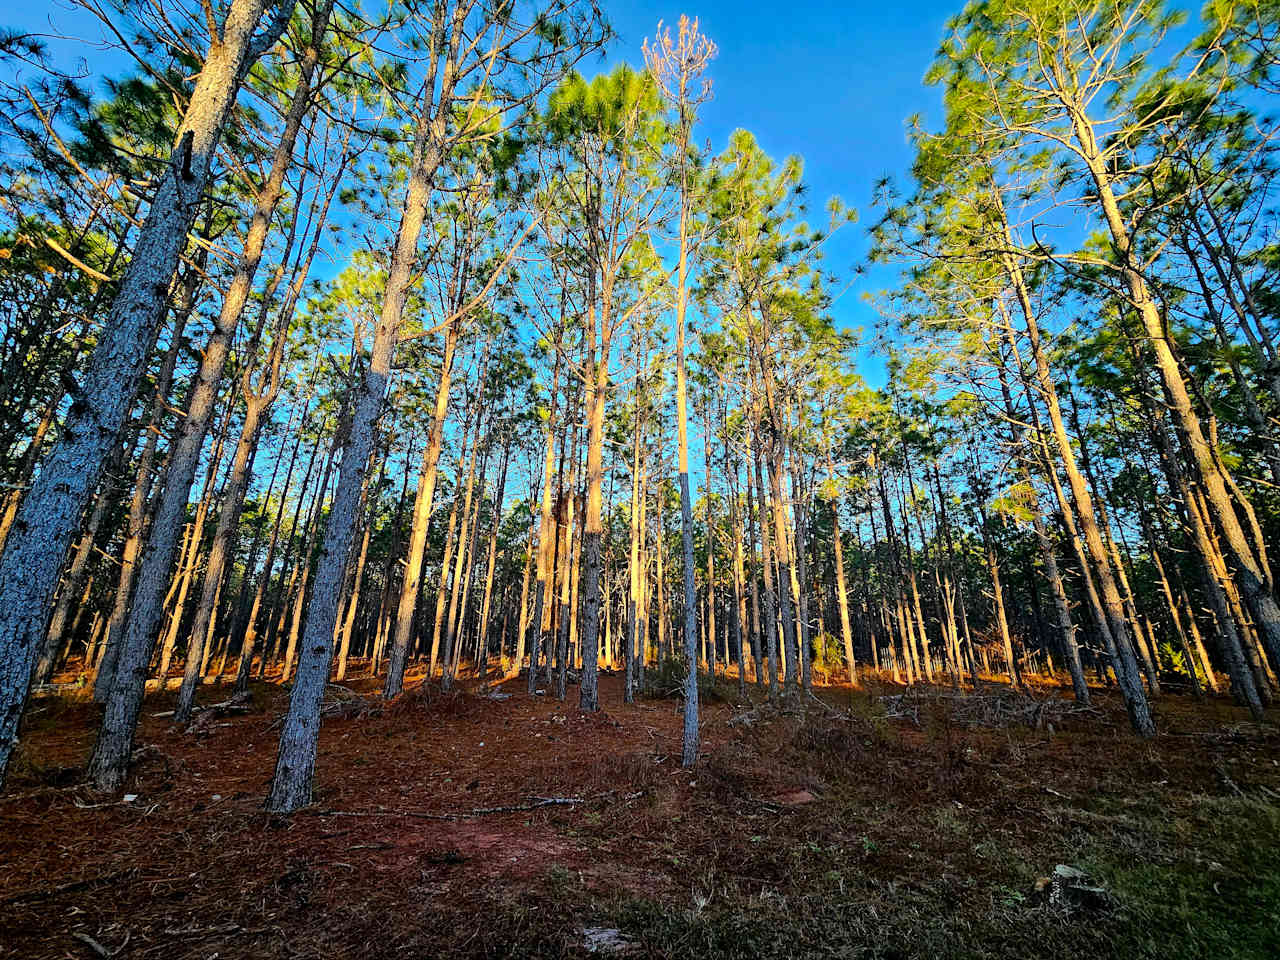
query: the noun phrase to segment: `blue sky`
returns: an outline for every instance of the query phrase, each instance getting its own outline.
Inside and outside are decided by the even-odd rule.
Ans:
[[[821,203],[834,194],[859,210],[860,222],[844,228],[828,253],[828,266],[847,278],[867,254],[866,227],[876,217],[870,202],[873,185],[883,175],[904,176],[910,161],[905,122],[913,112],[935,121],[939,113],[940,94],[921,82],[942,37],[946,20],[961,10],[964,0],[924,0],[911,4],[801,0],[785,4],[746,4],[723,0],[705,0],[685,6],[636,0],[606,0],[605,8],[621,37],[609,53],[608,61],[641,63],[641,41],[654,33],[659,18],[673,26],[681,13],[699,17],[702,30],[716,42],[720,52],[711,67],[715,98],[702,111],[702,134],[718,152],[733,129],[747,127],[767,151],[778,158],[793,153],[803,156],[815,219],[821,220]],[[839,324],[870,329],[877,318],[861,295],[892,284],[892,273],[881,269],[857,280],[835,305]],[[861,371],[872,383],[882,381],[881,367],[868,351]]]

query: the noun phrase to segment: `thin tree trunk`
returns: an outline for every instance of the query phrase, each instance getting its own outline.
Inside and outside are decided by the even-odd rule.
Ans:
[[[1011,257],[1005,257],[1005,268],[1014,290],[1026,328],[1037,386],[1048,413],[1059,456],[1070,486],[1085,550],[1096,572],[1100,593],[1099,603],[1114,651],[1113,663],[1133,728],[1140,737],[1153,737],[1156,728],[1142,687],[1130,632],[1112,570],[1099,530],[1092,500],[1066,431],[1056,388],[1041,339],[1039,327],[1021,269]],[[1004,230],[1008,239],[1008,227],[1005,221]],[[1064,517],[1069,514],[1064,505]]]
[[[384,698],[389,699],[399,694],[402,688],[416,610],[421,589],[421,580],[443,439],[443,431],[448,412],[453,362],[460,333],[460,321],[456,321],[446,329],[440,379],[437,389],[432,424],[419,473],[407,557],[396,616],[395,630],[383,693]]]

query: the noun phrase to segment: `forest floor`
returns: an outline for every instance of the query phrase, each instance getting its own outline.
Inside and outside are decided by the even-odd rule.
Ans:
[[[507,699],[421,687],[384,706],[367,680],[335,692],[321,737],[315,804],[292,817],[262,812],[287,692],[257,685],[249,713],[205,711],[187,732],[171,726],[172,692],[147,696],[133,779],[123,802],[75,785],[99,717],[94,704],[69,697],[40,698],[29,711],[22,746],[0,808],[0,957],[195,958],[579,957],[616,929],[623,955],[677,957],[1275,957],[1280,955],[1280,730],[1253,723],[1225,697],[1203,704],[1174,693],[1157,700],[1158,739],[1144,743],[1132,736],[1117,698],[1097,689],[1098,709],[1078,712],[1062,690],[1039,689],[1037,709],[999,687],[961,700],[942,687],[894,700],[900,686],[826,687],[802,711],[739,703],[732,680],[705,691],[702,759],[692,771],[679,768],[679,702],[665,698],[623,704],[619,678],[603,677],[600,714],[580,714],[574,687],[567,703],[525,695],[523,678],[500,687]],[[1061,864],[1078,868],[1107,893],[1062,905],[1036,889]],[[226,697],[225,690],[204,689],[206,704]]]

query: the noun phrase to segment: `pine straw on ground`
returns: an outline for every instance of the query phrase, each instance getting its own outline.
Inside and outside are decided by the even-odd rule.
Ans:
[[[314,806],[289,818],[261,811],[287,694],[276,686],[255,686],[251,708],[205,712],[187,732],[171,727],[172,692],[147,697],[128,802],[94,795],[78,783],[99,713],[90,702],[44,697],[31,709],[7,794],[0,798],[0,957],[313,958],[585,956],[583,927],[618,927],[642,955],[678,957],[1274,957],[1280,950],[1280,731],[1251,723],[1228,701],[1165,696],[1156,705],[1162,735],[1146,744],[1130,735],[1119,701],[1098,690],[1096,710],[1078,711],[1059,692],[1038,690],[1039,708],[998,689],[968,701],[942,688],[901,697],[901,687],[822,688],[819,699],[785,705],[735,704],[735,685],[723,682],[704,711],[702,759],[692,771],[679,768],[679,702],[657,698],[623,705],[618,678],[604,677],[599,714],[585,715],[546,696],[527,697],[522,679],[500,687],[507,699],[422,686],[385,705],[367,680],[330,692]],[[1111,909],[1066,913],[1034,896],[1035,882],[1060,863],[1078,866],[1113,893]]]

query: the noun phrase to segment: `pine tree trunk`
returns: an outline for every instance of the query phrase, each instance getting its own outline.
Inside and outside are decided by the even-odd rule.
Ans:
[[[692,494],[689,475],[688,412],[685,360],[685,335],[687,296],[688,210],[687,184],[682,163],[676,315],[676,350],[675,355],[678,479],[680,499],[683,588],[683,651],[686,662],[682,741],[682,766],[689,767],[696,762],[699,751],[699,714],[697,672],[697,607],[693,534]]]
[[[1171,489],[1177,494],[1185,523],[1200,559],[1201,572],[1210,607],[1218,624],[1222,652],[1231,681],[1233,694],[1246,705],[1256,720],[1263,716],[1262,694],[1249,671],[1237,622],[1229,604],[1221,576],[1224,564],[1169,439],[1164,424],[1144,390],[1140,392],[1149,421],[1151,436],[1155,440]]]
[[[474,549],[475,518],[471,515],[476,479],[476,469],[478,450],[481,444],[480,436],[481,424],[478,416],[472,448],[462,508],[459,518],[459,532],[453,570],[453,586],[445,624],[442,686],[445,691],[450,689],[454,678],[460,650],[459,624],[464,608],[462,601],[465,596],[469,579],[466,575],[467,564]],[[480,381],[483,390],[484,377]],[[483,488],[483,476],[480,483]]]
[[[282,685],[288,682],[291,677],[305,618],[305,607],[313,570],[312,557],[323,514],[323,508],[328,495],[333,461],[339,445],[340,437],[336,435],[329,447],[303,536],[303,544],[296,562],[294,576],[290,583],[293,607],[289,614],[290,593],[286,592],[282,597],[279,625],[283,625],[286,615],[289,616],[290,628],[279,681]],[[344,428],[349,409],[349,397],[344,397],[343,406],[338,421],[339,434]]]
[[[777,424],[771,424],[766,442],[767,452],[766,461],[769,484],[768,508],[772,518],[772,545],[777,571],[777,593],[785,659],[783,666],[783,696],[790,694],[793,685],[799,690],[801,682],[799,667],[799,646],[795,600],[796,588],[792,559],[789,552],[790,540],[788,534],[785,502],[782,493],[783,452]]]
[[[123,465],[132,461],[132,448],[115,447],[111,462],[106,471],[106,480],[99,494],[84,533],[76,548],[58,599],[37,667],[34,683],[38,685],[48,683],[55,669],[65,653],[74,630],[74,624],[69,629],[66,622],[73,603],[80,601],[77,620],[88,596],[86,585],[91,579],[89,561],[92,555],[102,523],[109,508],[113,507],[124,483]]]
[[[212,39],[187,106],[166,172],[161,176],[129,264],[86,369],[79,395],[75,396],[63,426],[61,439],[45,460],[39,476],[26,495],[13,526],[22,535],[8,543],[0,561],[0,782],[2,786],[31,679],[37,647],[44,635],[62,561],[87,502],[96,486],[136,393],[156,331],[167,310],[167,294],[206,186],[211,161],[242,79],[251,64],[280,36],[292,11],[292,0],[285,0],[270,30],[255,41],[254,33],[262,19],[266,0],[233,0],[221,22],[221,36]],[[114,790],[122,781],[132,731],[128,733],[123,763],[116,750],[105,765],[113,769],[94,780]]]
[[[1099,530],[1092,499],[1077,463],[1074,451],[1066,432],[1056,389],[1041,340],[1038,324],[1021,270],[1011,258],[1006,258],[1005,267],[1019,303],[1031,349],[1035,380],[1048,413],[1059,456],[1071,490],[1085,551],[1095,570],[1099,591],[1100,622],[1105,624],[1114,650],[1113,664],[1133,729],[1141,737],[1152,737],[1156,730],[1142,686],[1134,653],[1132,639],[1121,600]],[[1063,517],[1070,515],[1063,501]],[[1055,484],[1057,471],[1050,469]]]
[[[839,519],[839,500],[831,499],[830,504],[832,515],[832,539],[834,558],[834,569],[842,639],[850,685],[857,686],[857,672],[854,649],[854,644],[849,613],[848,594],[844,561],[842,537]],[[828,454],[828,481],[834,484],[834,466]]]
[[[760,522],[764,592],[763,598],[766,670],[769,683],[769,698],[774,701],[778,696],[778,625],[776,619],[778,603],[773,573],[773,557],[769,526],[764,516],[766,508],[765,503],[761,454],[758,442],[754,442],[754,469],[756,500]]]
[[[460,332],[460,319],[449,326],[445,334],[440,380],[437,389],[431,429],[419,472],[407,557],[396,616],[394,635],[383,693],[384,698],[389,699],[401,693],[411,639],[415,612],[421,590],[421,580],[443,439],[443,431],[448,412],[453,361]]]
[[[586,474],[586,503],[582,549],[583,573],[581,615],[582,672],[579,693],[579,709],[593,712],[599,710],[598,677],[598,643],[602,605],[603,533],[602,502],[604,429],[606,399],[609,383],[609,367],[611,347],[610,315],[607,304],[600,305],[600,329],[599,354],[588,367],[586,405],[588,413],[588,436]],[[593,356],[595,335],[595,305],[589,312]]]
[[[534,566],[534,551],[532,545],[535,529],[532,525],[529,534],[530,547],[525,552],[525,557],[519,603],[518,617],[514,651],[511,661],[506,665],[503,673],[504,679],[510,679],[518,675],[525,659],[527,642],[526,637],[530,622],[529,595],[531,578]],[[531,657],[530,670],[534,669]]]
[[[1195,410],[1158,305],[1151,299],[1143,278],[1135,264],[1131,238],[1112,186],[1112,179],[1099,154],[1091,123],[1079,110],[1071,115],[1077,140],[1097,190],[1096,196],[1118,255],[1129,298],[1140,319],[1161,377],[1169,404],[1201,484],[1215,525],[1221,530],[1223,542],[1232,559],[1237,584],[1255,618],[1272,661],[1280,663],[1280,608],[1272,594],[1273,587],[1263,559],[1255,550],[1240,521],[1232,498],[1233,480],[1205,436],[1200,419]]]
[[[450,592],[450,571],[453,565],[453,557],[458,541],[458,522],[460,499],[455,492],[446,529],[445,543],[441,564],[439,581],[436,593],[431,646],[427,678],[434,679],[441,652],[445,613]],[[454,589],[458,588],[455,582]]]

